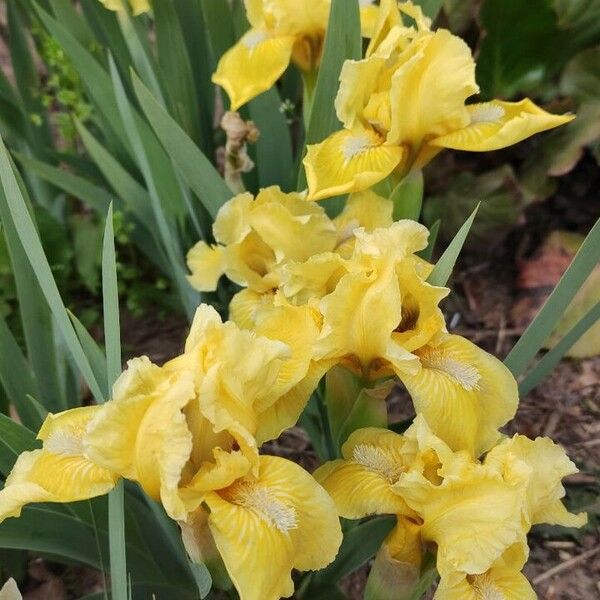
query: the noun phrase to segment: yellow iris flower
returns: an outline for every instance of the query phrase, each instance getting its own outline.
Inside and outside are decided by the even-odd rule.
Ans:
[[[275,600],[293,595],[294,587],[291,577],[292,569],[314,570],[323,568],[335,558],[342,539],[342,533],[333,502],[320,485],[302,468],[288,460],[271,456],[260,456],[258,473],[243,476],[227,485],[206,493],[204,501],[209,513],[202,508],[190,518],[191,527],[184,525],[188,547],[194,546],[197,551],[210,551],[211,541],[216,545],[231,579],[243,600]],[[210,530],[210,539],[205,529]]]
[[[498,429],[514,416],[518,401],[517,385],[511,374],[501,362],[464,338],[446,333],[444,319],[438,306],[449,290],[428,285],[425,280],[432,267],[413,254],[426,246],[427,232],[425,228],[411,221],[400,221],[385,229],[378,229],[369,235],[358,230],[350,269],[339,277],[334,289],[320,300],[319,308],[323,318],[322,332],[315,346],[315,359],[334,359],[369,380],[396,374],[404,384],[413,399],[416,410],[424,415],[434,432],[454,450],[466,450],[476,458],[490,448],[499,438]]]
[[[271,88],[292,62],[305,73],[315,72],[319,65],[329,17],[331,0],[244,0],[247,17],[251,27],[234,46],[222,56],[212,79],[214,83],[224,88],[231,100],[231,110],[235,111],[255,97]],[[377,19],[378,9],[373,0],[360,0],[361,23],[363,35],[367,37],[374,31]]]
[[[296,357],[304,347],[304,365],[309,364],[313,378],[304,380],[307,389],[314,389],[319,377],[334,364],[340,364],[368,380],[398,375],[413,398],[417,411],[424,414],[434,431],[454,450],[465,450],[477,458],[499,439],[498,429],[515,414],[518,398],[516,381],[501,362],[461,337],[448,334],[439,304],[449,291],[445,288],[432,286],[425,281],[433,266],[415,255],[427,245],[428,231],[413,220],[391,223],[392,203],[367,190],[351,196],[342,214],[331,222],[323,213],[318,213],[318,231],[328,231],[325,251],[315,252],[312,229],[308,226],[306,236],[294,240],[307,239],[305,255],[292,244],[285,251],[280,249],[281,263],[260,270],[259,284],[238,293],[230,304],[230,318],[240,326],[288,344]],[[236,230],[247,236],[250,219],[248,211],[233,210],[242,197],[223,208],[223,214],[235,214],[224,228],[225,218],[220,222],[221,240],[235,240]],[[191,265],[195,270],[192,277],[205,278],[213,263],[211,259]],[[289,417],[296,416],[310,394],[306,389],[296,403],[288,403]],[[304,208],[309,201],[294,198],[294,204]],[[230,247],[224,245],[209,252],[228,252]],[[278,324],[269,326],[269,319],[276,319]],[[248,208],[252,206],[251,198],[245,198]],[[375,209],[369,213],[370,203]]]
[[[569,515],[560,500],[565,495],[559,479],[576,470],[561,450],[548,439],[530,440],[520,435],[493,448],[482,464],[464,451],[455,452],[432,432],[423,416],[419,414],[405,434],[401,435],[383,429],[367,428],[353,432],[342,448],[342,459],[323,464],[314,475],[333,498],[340,516],[351,519],[357,519],[376,514],[394,514],[398,516],[398,524],[386,541],[378,558],[391,568],[393,556],[401,563],[417,565],[420,542],[437,546],[437,568],[443,578],[437,596],[438,600],[478,599],[482,590],[501,590],[513,599],[530,598],[530,586],[520,572],[527,557],[526,536],[532,524],[544,522],[578,527],[585,523],[585,515]],[[410,571],[405,565],[396,565],[401,577],[409,577]],[[398,555],[403,547],[406,553]],[[402,544],[393,541],[404,540]]]
[[[276,267],[286,260],[302,261],[315,254],[334,250],[337,238],[336,228],[324,211],[307,201],[302,194],[294,193],[284,194],[277,186],[261,190],[255,199],[248,193],[240,194],[229,201],[220,209],[212,229],[218,245],[211,246],[201,241],[188,252],[188,265],[192,274],[189,278],[191,285],[202,292],[216,290],[218,280],[224,272],[235,283],[260,292],[267,291],[278,285]]]
[[[490,451],[486,457],[485,464],[505,474],[515,471],[523,471],[527,473],[528,479],[524,517],[528,527],[542,523],[572,527],[582,527],[587,521],[587,515],[583,513],[575,514],[569,513],[562,502],[565,492],[561,479],[578,471],[577,467],[567,456],[564,449],[548,438],[542,437],[532,440],[522,435],[516,435],[512,438],[505,440]]]
[[[434,595],[434,600],[480,600],[488,598],[492,599],[496,598],[506,600],[536,600],[537,596],[526,578],[521,571],[527,559],[527,547],[522,543],[517,543],[507,549],[484,573],[472,574],[461,572],[454,572],[442,577]]]
[[[134,16],[150,11],[151,7],[149,1],[150,0],[129,0],[129,4],[131,8],[132,12]],[[99,0],[108,10],[116,11],[124,10],[124,0]]]
[[[184,518],[186,511],[178,493],[179,482],[192,450],[192,434],[187,424],[184,410],[194,397],[194,382],[191,372],[170,372],[151,363],[147,357],[129,360],[128,367],[113,386],[113,399],[103,405],[89,425],[84,444],[86,452],[95,462],[125,478],[139,482],[149,496],[163,503],[168,514],[174,518]]]
[[[416,27],[406,27],[402,22],[401,11],[414,18],[417,14],[411,3],[392,2],[385,2],[365,60],[346,61],[342,69],[336,105],[337,115],[345,128],[318,144],[310,146],[304,160],[309,190],[309,199],[316,200],[369,188],[392,174],[399,179],[412,168],[421,168],[444,148],[474,151],[496,150],[516,143],[530,136],[566,123],[575,118],[570,115],[551,115],[527,99],[520,102],[493,101],[466,105],[466,101],[479,91],[475,78],[475,64],[469,47],[458,37],[443,29],[432,32],[422,15],[416,18]]]
[[[93,406],[69,410],[59,414],[48,416],[37,435],[43,444],[41,449],[25,452],[20,455],[6,481],[5,487],[0,491],[0,523],[9,517],[19,517],[25,504],[41,502],[70,502],[88,499],[105,494],[113,488],[117,481],[119,475],[93,462],[86,454],[84,440],[89,423],[98,415],[101,407]]]

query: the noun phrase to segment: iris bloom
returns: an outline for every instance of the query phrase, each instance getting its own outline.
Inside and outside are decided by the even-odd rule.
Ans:
[[[129,0],[129,4],[131,8],[132,12],[134,16],[150,11],[150,4],[148,0]],[[125,0],[100,0],[105,7],[109,10],[118,11],[124,10],[124,4]]]
[[[577,467],[567,456],[564,449],[545,436],[532,440],[522,435],[516,435],[512,438],[505,440],[490,451],[485,460],[485,464],[507,475],[520,470],[527,473],[528,478],[524,516],[527,528],[542,523],[570,527],[582,527],[587,521],[586,513],[573,514],[568,512],[562,501],[566,494],[561,479],[578,471]]]
[[[335,246],[337,235],[335,227],[323,210],[306,201],[302,195],[296,193],[284,194],[277,186],[261,190],[255,199],[248,193],[240,194],[229,201],[220,209],[212,228],[217,244],[212,247],[201,241],[189,251],[187,259],[192,274],[189,278],[190,283],[199,291],[211,291],[216,289],[219,278],[224,273],[234,282],[262,293],[277,286],[278,280],[275,268],[285,260],[305,260],[311,255],[332,250]]]
[[[147,356],[129,361],[128,367],[115,383],[112,400],[103,405],[89,425],[85,441],[86,453],[97,463],[127,479],[137,481],[151,498],[162,502],[169,516],[184,518],[185,508],[177,493],[182,473],[192,451],[192,434],[187,424],[184,411],[194,396],[194,384],[192,374],[188,372],[170,372],[151,363]]]
[[[413,400],[417,412],[423,414],[434,432],[454,450],[467,450],[474,458],[489,449],[499,438],[497,430],[513,416],[518,402],[517,384],[511,374],[502,363],[464,338],[446,333],[444,318],[438,306],[449,290],[425,283],[431,266],[413,254],[426,246],[427,230],[413,221],[399,221],[390,227],[367,234],[358,230],[350,270],[339,278],[334,290],[320,301],[319,308],[323,318],[322,333],[315,346],[315,359],[334,359],[369,380],[396,374],[405,385]]]
[[[223,324],[215,310],[203,304],[198,310],[186,343],[185,353],[160,368],[145,358],[134,359],[114,386],[113,399],[103,407],[88,429],[85,451],[99,464],[129,479],[137,481],[151,497],[161,501],[172,518],[181,520],[200,503],[204,477],[214,478],[223,470],[240,474],[257,465],[258,447],[255,439],[260,413],[266,411],[278,397],[273,395],[275,385],[288,350],[284,344],[241,331],[232,323]],[[180,488],[193,488],[182,495]]]
[[[244,0],[247,17],[251,27],[237,43],[223,55],[213,76],[213,82],[225,89],[231,101],[231,110],[235,111],[252,99],[272,87],[292,62],[306,75],[314,74],[320,63],[324,39],[329,17],[331,0]],[[378,9],[373,0],[360,0],[360,6],[363,35],[370,36],[375,26]]]
[[[409,3],[383,2],[377,29],[363,61],[345,61],[340,78],[340,86],[336,101],[336,112],[345,129],[331,135],[321,143],[309,146],[305,161],[310,200],[316,200],[365,189],[392,175],[398,180],[412,168],[421,168],[444,148],[474,151],[488,151],[507,147],[535,134],[569,122],[574,117],[549,114],[527,99],[519,102],[494,101],[467,105],[466,101],[479,91],[475,78],[475,64],[470,49],[461,39],[442,29],[432,32],[424,18],[416,18],[416,27],[405,27],[399,11],[410,12],[414,19],[416,9]]]
[[[88,424],[100,411],[101,407],[93,406],[69,410],[59,414],[48,416],[38,434],[38,439],[42,441],[42,448],[22,453],[18,458],[6,481],[5,487],[0,492],[0,522],[9,517],[19,517],[25,504],[43,502],[70,502],[88,499],[105,494],[113,488],[118,478],[117,474],[93,462],[85,452],[84,440]]]
[[[521,543],[516,543],[505,551],[484,573],[472,574],[461,572],[454,572],[442,577],[435,593],[434,600],[479,600],[488,598],[492,599],[496,598],[506,600],[536,600],[537,596],[526,578],[521,571],[527,559],[528,551],[527,546]]]
[[[212,543],[217,548],[231,579],[243,600],[275,600],[293,595],[294,587],[291,577],[292,569],[313,570],[324,568],[335,558],[342,539],[342,533],[333,502],[320,485],[302,468],[288,460],[271,456],[261,456],[257,473],[245,475],[228,482],[214,482],[213,490],[207,490],[203,498],[204,503],[183,527],[187,548],[191,547],[204,559],[203,551],[210,554]]]
[[[420,543],[437,546],[437,567],[442,577],[437,600],[478,599],[484,591],[507,590],[506,598],[530,598],[530,586],[520,573],[527,556],[526,536],[532,524],[544,522],[581,527],[586,517],[567,513],[559,499],[565,494],[559,479],[575,470],[562,451],[547,439],[529,440],[519,435],[494,447],[482,464],[464,451],[455,452],[432,432],[422,414],[418,416],[404,435],[373,428],[358,430],[352,433],[342,448],[342,458],[325,464],[314,474],[334,500],[340,516],[356,519],[375,514],[398,514],[397,530],[386,541],[389,557],[402,548],[393,539],[413,540],[405,548],[418,548]]]

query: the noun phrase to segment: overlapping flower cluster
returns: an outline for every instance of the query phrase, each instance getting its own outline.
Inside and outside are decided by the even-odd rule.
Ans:
[[[440,304],[450,290],[427,283],[433,266],[418,255],[428,244],[428,229],[412,220],[393,221],[393,203],[368,188],[389,176],[396,180],[412,168],[422,166],[442,148],[489,150],[505,146],[570,119],[547,114],[529,102],[464,104],[476,91],[473,60],[466,44],[445,30],[432,31],[417,6],[384,0],[378,5],[362,3],[363,30],[372,37],[365,60],[345,63],[336,107],[344,129],[309,150],[305,162],[310,190],[304,193],[283,193],[277,186],[236,196],[221,208],[213,227],[215,244],[200,242],[189,252],[190,283],[200,291],[214,291],[223,275],[243,288],[232,299],[227,323],[208,305],[199,306],[183,353],[160,367],[144,357],[133,359],[115,385],[110,402],[50,415],[39,432],[42,448],[21,454],[0,495],[0,521],[17,515],[30,502],[71,502],[105,494],[122,478],[136,482],[180,524],[191,557],[208,565],[217,584],[227,573],[243,600],[272,600],[293,595],[292,570],[318,570],[335,559],[342,537],[338,515],[353,520],[376,514],[396,515],[397,524],[377,556],[370,585],[385,585],[385,574],[395,569],[408,598],[418,578],[425,549],[435,552],[440,579],[437,600],[536,597],[521,571],[528,554],[526,534],[537,522],[581,526],[586,516],[567,513],[561,479],[577,469],[549,438],[504,437],[499,430],[514,416],[518,403],[517,383],[502,363],[464,338],[448,333]],[[261,445],[295,424],[324,374],[339,373],[364,390],[398,377],[411,396],[417,418],[403,435],[378,426],[345,430],[340,459],[323,464],[313,477],[291,461],[258,453]],[[235,108],[272,85],[292,59],[305,71],[317,69],[329,8],[329,1],[245,0],[252,30],[222,59],[214,79],[225,87]],[[332,219],[314,200],[351,192],[340,215]]]
[[[239,326],[287,343],[297,357],[309,347],[308,389],[313,389],[323,372],[339,367],[352,373],[367,387],[396,375],[410,393],[417,417],[404,436],[379,427],[354,430],[342,447],[342,459],[324,464],[314,475],[332,497],[342,518],[358,519],[375,514],[396,514],[398,524],[386,541],[375,564],[387,562],[408,572],[407,589],[412,590],[418,576],[425,547],[437,547],[437,567],[442,577],[437,599],[504,597],[532,598],[536,596],[521,572],[528,555],[526,536],[531,526],[540,522],[581,527],[587,517],[568,513],[560,500],[564,495],[561,478],[577,471],[562,449],[546,438],[531,440],[519,434],[509,440],[498,431],[515,415],[518,403],[517,383],[503,363],[460,336],[448,334],[439,304],[449,290],[426,283],[433,266],[416,254],[427,246],[428,230],[414,221],[392,221],[392,202],[369,191],[352,194],[340,216],[330,220],[323,209],[300,194],[284,194],[277,188],[267,188],[254,199],[247,193],[234,198],[220,211],[214,226],[216,246],[201,242],[189,252],[190,280],[199,290],[214,290],[222,273],[244,288],[231,300],[230,316]],[[284,407],[290,423],[296,420],[305,406],[307,394],[288,397]]]

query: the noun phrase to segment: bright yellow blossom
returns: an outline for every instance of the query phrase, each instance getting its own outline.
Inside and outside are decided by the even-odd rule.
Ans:
[[[185,352],[165,365],[165,369],[176,372],[180,370],[192,372],[194,380],[195,397],[186,412],[191,429],[194,433],[193,463],[197,468],[206,460],[210,460],[213,448],[217,446],[229,450],[236,444],[251,462],[255,462],[258,448],[255,438],[263,412],[267,411],[279,398],[279,388],[275,387],[285,359],[290,357],[289,349],[284,343],[258,336],[253,332],[241,330],[232,322],[223,323],[214,308],[202,304],[197,311],[185,347]]]
[[[101,409],[98,405],[69,410],[55,415],[48,415],[38,434],[38,439],[43,441],[43,448],[22,453],[18,458],[6,481],[5,487],[0,492],[0,522],[9,517],[19,517],[25,504],[41,502],[70,502],[87,499],[105,494],[113,488],[119,476],[90,460],[85,451],[84,439],[88,425]]]
[[[337,238],[336,228],[324,211],[307,201],[303,195],[296,193],[284,194],[277,186],[261,190],[255,199],[247,193],[236,196],[221,208],[212,229],[218,245],[209,246],[204,241],[197,244],[188,253],[188,265],[192,273],[188,280],[199,291],[210,291],[216,289],[218,280],[223,273],[236,283],[263,293],[277,286],[278,280],[275,270],[278,265],[287,260],[303,261],[314,254],[334,250]]]
[[[85,442],[86,453],[96,462],[126,478],[137,481],[151,497],[161,501],[171,518],[182,520],[203,501],[205,494],[216,486],[225,486],[258,466],[258,446],[256,438],[263,439],[274,430],[274,436],[295,422],[296,412],[289,418],[276,402],[286,403],[286,394],[298,395],[295,385],[306,376],[309,365],[299,357],[292,363],[286,363],[290,350],[282,342],[241,330],[231,322],[223,323],[214,309],[203,304],[197,311],[183,354],[158,368],[146,358],[134,359],[114,386],[113,399],[103,406],[89,426]],[[304,405],[313,389],[306,389]]]
[[[305,571],[323,568],[335,558],[342,539],[341,529],[332,500],[308,473],[292,462],[278,457],[260,456],[257,475],[249,474],[206,494],[204,501],[210,512],[207,517],[204,508],[200,508],[201,514],[192,515],[193,525],[186,533],[188,547],[193,546],[199,552],[212,553],[205,528],[209,528],[212,539],[242,600],[275,600],[293,595],[294,589],[291,573],[293,569]]]
[[[253,98],[271,88],[292,62],[306,73],[314,72],[319,66],[330,10],[331,0],[244,0],[247,17],[251,27],[238,42],[223,55],[213,76],[213,82],[225,89],[231,101],[231,110],[237,110]],[[376,26],[378,9],[373,0],[360,0],[360,10],[363,35],[370,36]]]
[[[354,431],[342,446],[342,458],[324,464],[315,472],[315,476],[332,497],[340,516],[350,519],[357,519],[376,514],[390,514],[414,517],[418,514],[409,507],[398,490],[398,484],[407,472],[414,471],[422,479],[436,486],[441,480],[437,473],[442,465],[448,462],[453,454],[444,442],[432,434],[424,419],[419,416],[404,435],[380,428],[365,428]]]
[[[516,543],[505,551],[484,573],[472,574],[461,572],[454,572],[442,577],[435,593],[434,600],[480,600],[491,599],[514,600],[536,600],[537,596],[521,571],[527,559],[527,547],[522,543]]]
[[[485,573],[508,547],[522,540],[524,536],[522,513],[526,482],[526,477],[512,477],[508,480],[494,470],[473,461],[464,453],[457,453],[437,471],[443,480],[438,486],[416,471],[409,471],[394,487],[410,508],[416,512],[423,521],[421,535],[424,541],[437,543],[437,568],[442,576],[456,571],[477,574]]]
[[[470,49],[462,40],[443,29],[432,32],[426,19],[409,3],[386,2],[364,61],[345,61],[340,78],[340,86],[336,102],[337,115],[345,128],[316,145],[309,146],[305,162],[310,199],[314,200],[365,189],[393,174],[399,179],[411,168],[421,168],[444,148],[474,151],[487,151],[506,147],[537,133],[569,122],[574,117],[553,115],[544,111],[529,100],[514,103],[498,101],[467,105],[466,101],[479,91],[475,78],[475,64]],[[403,26],[400,11],[409,13],[416,21],[416,27]]]
[[[521,435],[497,445],[482,464],[463,450],[456,452],[433,433],[423,415],[419,414],[404,435],[381,429],[367,428],[353,432],[342,448],[343,458],[323,464],[314,475],[332,497],[341,517],[357,519],[376,514],[397,514],[397,525],[388,537],[378,555],[379,566],[369,584],[379,593],[385,590],[385,582],[396,577],[409,599],[411,582],[415,582],[422,545],[437,547],[437,568],[442,577],[436,600],[480,600],[495,591],[499,597],[523,600],[533,599],[531,588],[521,572],[527,557],[526,536],[532,524],[544,522],[580,527],[585,521],[584,515],[568,515],[560,500],[565,495],[559,479],[575,470],[562,451],[548,439],[529,440]]]
[[[134,16],[150,11],[150,5],[149,0],[129,0],[129,4],[131,7],[132,12]],[[119,11],[124,10],[124,0],[99,0],[108,10]]]
[[[588,521],[585,513],[574,514],[569,513],[562,502],[565,492],[561,479],[578,471],[577,467],[567,456],[563,448],[556,444],[550,438],[540,437],[532,440],[522,435],[516,435],[512,438],[505,440],[490,451],[485,460],[485,464],[503,473],[509,478],[511,472],[525,470],[529,476],[526,493],[525,518],[528,526],[544,523],[569,527],[581,527]]]
[[[194,383],[192,373],[183,371],[170,372],[151,363],[146,356],[129,361],[128,367],[114,384],[112,400],[103,405],[89,425],[84,445],[87,454],[98,464],[128,479],[139,482],[149,496],[163,503],[168,514],[174,518],[184,518],[185,508],[177,493],[183,470],[192,452],[192,434],[186,422],[185,408],[194,397]]]

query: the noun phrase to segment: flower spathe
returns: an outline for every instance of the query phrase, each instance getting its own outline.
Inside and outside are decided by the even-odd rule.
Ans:
[[[383,2],[379,20],[365,59],[345,62],[340,77],[340,86],[335,105],[337,114],[344,127],[318,144],[309,146],[304,162],[306,170],[310,200],[317,200],[365,189],[393,174],[398,178],[413,168],[421,168],[444,148],[474,151],[496,150],[514,144],[535,134],[567,123],[575,117],[568,115],[553,115],[541,109],[528,99],[518,102],[491,101],[484,103],[466,104],[467,100],[480,91],[475,80],[475,64],[469,47],[458,37],[443,29],[431,31],[427,20],[409,3]],[[407,12],[415,21],[416,26],[404,26],[401,12]]]

